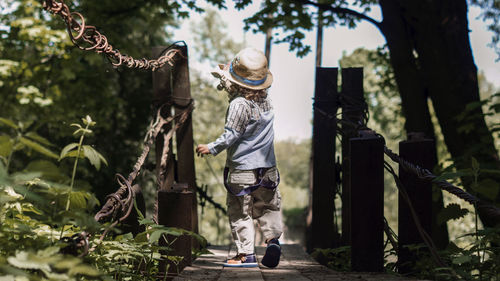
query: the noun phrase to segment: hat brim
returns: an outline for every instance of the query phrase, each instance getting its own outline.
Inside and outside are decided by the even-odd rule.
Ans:
[[[261,90],[269,88],[272,85],[273,81],[273,77],[272,73],[268,70],[267,74],[266,79],[261,85],[251,85],[244,83],[240,81],[232,75],[229,71],[229,64],[219,64],[217,69],[216,70],[211,72],[214,77],[219,78],[222,76],[226,77],[229,81],[242,87],[254,90]]]

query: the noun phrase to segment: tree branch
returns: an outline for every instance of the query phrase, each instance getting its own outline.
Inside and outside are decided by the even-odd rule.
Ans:
[[[365,20],[375,25],[378,29],[382,31],[382,23],[366,15],[356,11],[347,8],[337,7],[327,4],[323,4],[315,2],[308,0],[295,0],[305,5],[310,5],[315,6],[321,9],[331,11],[335,13],[351,15],[359,19]]]

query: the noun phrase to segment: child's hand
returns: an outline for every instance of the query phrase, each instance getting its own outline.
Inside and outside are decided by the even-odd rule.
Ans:
[[[199,157],[204,157],[202,156],[206,154],[210,154],[210,152],[208,146],[205,144],[201,144],[196,147],[196,152]]]

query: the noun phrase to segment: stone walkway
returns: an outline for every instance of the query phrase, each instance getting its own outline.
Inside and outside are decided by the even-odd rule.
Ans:
[[[270,281],[284,280],[289,281],[304,281],[308,280],[319,281],[337,281],[344,280],[367,281],[380,281],[387,280],[394,281],[399,280],[404,281],[417,280],[398,276],[378,273],[365,273],[337,272],[319,264],[313,260],[310,256],[305,253],[301,246],[294,244],[290,245],[282,245],[283,250],[280,263],[278,267],[274,269],[270,269],[263,266],[252,268],[231,268],[221,266],[227,258],[235,255],[234,249],[229,250],[229,246],[212,246],[208,248],[214,255],[204,255],[195,260],[192,266],[185,268],[180,275],[174,278],[175,281],[196,281],[200,280],[207,281],[211,280],[216,281],[236,281],[251,280],[259,281],[263,280]],[[265,251],[265,247],[257,247],[257,257],[260,262]]]

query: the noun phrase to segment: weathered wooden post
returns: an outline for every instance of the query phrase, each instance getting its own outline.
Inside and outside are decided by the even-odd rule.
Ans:
[[[334,225],[334,215],[335,207],[334,200],[335,196],[334,192],[335,186],[335,146],[336,126],[335,115],[337,111],[337,79],[338,69],[317,67],[316,70],[316,76],[313,125],[312,162],[313,169],[312,176],[312,197],[310,211],[309,231],[307,247],[309,252],[316,248],[331,248],[337,246],[337,237]]]
[[[196,186],[193,141],[192,116],[190,113],[185,122],[177,129],[176,134],[177,153],[178,157],[177,164],[177,182],[187,184],[188,190],[194,194],[196,194]],[[185,57],[177,62],[172,75],[173,83],[173,94],[172,99],[175,105],[175,114],[179,113],[192,103],[192,99],[190,91],[189,69],[188,62],[188,49],[186,45],[179,47]],[[198,233],[197,197],[192,195],[191,206],[191,213],[192,223],[191,230]]]
[[[417,257],[415,252],[408,249],[408,245],[425,243],[423,242],[411,213],[410,208],[400,190],[399,194],[398,229],[398,271],[401,273],[410,273],[413,266],[416,261]],[[432,183],[419,179],[413,174],[406,171],[400,166],[399,171],[399,176],[412,205],[419,219],[422,228],[431,236],[432,226]],[[399,147],[399,153],[402,158],[421,167],[431,170],[436,165],[437,161],[434,151],[435,144],[433,140],[429,139],[424,139],[423,133],[409,133],[407,141],[400,142]]]
[[[171,128],[171,124],[166,125],[164,129],[164,135],[159,134],[156,140],[156,154],[158,183],[157,214],[158,223],[165,226],[182,228],[188,230],[197,230],[197,205],[195,193],[194,159],[191,116],[176,130],[176,146],[179,159],[175,161],[173,151],[173,141],[165,143],[167,133]],[[187,54],[187,46],[179,46],[184,57],[177,59],[173,70],[168,65],[153,73],[154,102],[157,109],[167,102],[172,102],[176,114],[184,109],[191,103]],[[178,237],[173,244],[168,245],[175,237],[165,236],[160,239],[160,246],[172,246],[172,251],[168,254],[184,257],[178,266],[172,262],[168,262],[168,271],[165,262],[160,263],[160,272],[164,274],[174,274],[192,262],[191,256],[192,240],[189,236]],[[164,106],[162,113],[163,117],[172,116],[172,107]],[[158,57],[165,48],[156,46],[153,50],[153,55]],[[168,154],[164,155],[165,145],[169,145]]]
[[[342,110],[342,119],[348,121],[342,125],[342,199],[342,245],[351,245],[350,238],[350,225],[351,221],[350,214],[350,195],[351,193],[349,177],[350,179],[350,170],[349,139],[358,135],[357,134],[356,127],[352,124],[357,124],[362,119],[363,113],[364,96],[363,87],[363,68],[342,68],[342,89],[340,99]]]
[[[350,138],[350,175],[348,179],[350,182],[350,209],[351,227],[350,231],[351,251],[351,267],[353,271],[364,272],[383,272],[384,258],[384,244],[383,231],[384,225],[383,221],[384,217],[383,211],[384,203],[384,183],[383,166],[384,156],[383,152],[384,142],[382,138],[375,135],[373,131],[360,131],[360,137]]]

